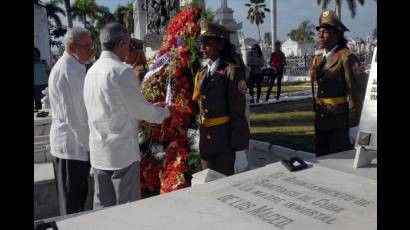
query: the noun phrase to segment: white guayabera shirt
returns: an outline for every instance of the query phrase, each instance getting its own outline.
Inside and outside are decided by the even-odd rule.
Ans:
[[[58,158],[88,161],[89,157],[87,151],[89,151],[89,131],[87,123],[87,116],[83,98],[83,92],[84,80],[86,73],[86,67],[65,51],[62,56],[56,63],[51,71],[48,82],[49,97],[51,109],[52,120],[50,132],[50,150],[51,154]]]
[[[143,96],[137,84],[136,76],[131,68],[122,62],[113,52],[107,51],[103,51],[100,57],[89,70],[86,76],[84,88],[84,99],[88,117],[88,122],[90,130],[90,162],[92,167],[103,170],[116,170],[124,168],[128,166],[132,163],[140,160],[139,145],[137,131],[138,120],[145,120],[152,123],[160,123],[170,115],[169,109],[154,106],[147,102]]]

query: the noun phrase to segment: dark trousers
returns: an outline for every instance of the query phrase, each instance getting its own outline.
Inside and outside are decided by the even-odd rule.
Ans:
[[[208,160],[201,159],[201,165],[203,170],[208,168],[223,174],[227,176],[233,175],[234,173],[235,152],[231,150],[231,152],[226,153],[210,157]]]
[[[317,130],[315,132],[315,141],[316,155],[317,157],[334,153],[346,151],[352,149],[353,147],[349,139],[349,128],[345,128],[343,129],[335,129],[327,131],[323,131]]]
[[[252,98],[252,102],[254,98],[254,89],[253,89],[255,84],[256,84],[257,92],[257,97],[256,102],[259,102],[260,97],[261,93],[261,86],[264,74],[257,74],[251,73],[249,77],[248,83],[249,93]]]
[[[74,213],[84,211],[84,208],[88,192],[88,181],[90,170],[90,162],[88,161],[71,160],[58,158],[54,157],[53,161],[53,165],[56,182],[60,212],[60,215],[65,215]]]
[[[274,85],[275,79],[277,80],[277,89],[276,100],[278,100],[280,96],[281,92],[281,83],[283,75],[283,72],[279,72],[277,73],[273,73],[270,75],[269,76],[269,84],[266,96],[266,100],[267,102],[270,96],[271,92],[271,91]]]
[[[41,91],[45,89],[48,85],[46,84],[42,85],[35,85],[34,88],[34,92],[35,108],[37,109],[41,109],[42,106],[41,101],[41,100],[43,97],[44,96]]]

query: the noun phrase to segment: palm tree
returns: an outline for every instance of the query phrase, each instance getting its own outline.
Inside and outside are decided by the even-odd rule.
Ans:
[[[68,27],[68,28],[72,28],[73,26],[72,13],[71,9],[71,5],[70,0],[63,0],[66,10],[67,21]]]
[[[93,23],[96,17],[98,7],[94,0],[75,0],[75,1],[71,7],[72,15],[73,18],[78,20],[82,22],[84,24],[84,28],[89,28]],[[88,21],[87,20],[87,16],[90,20],[90,22]],[[89,25],[88,27],[86,26]]]
[[[127,30],[131,33],[133,32],[133,6],[132,2],[126,4],[125,6],[118,4],[113,14],[115,18],[115,21],[125,26]]]
[[[95,28],[99,31],[101,29],[107,24],[115,21],[115,18],[113,14],[111,13],[109,8],[105,6],[98,6],[96,17],[96,24]]]
[[[356,0],[346,0],[346,2],[351,13],[352,18],[354,18],[356,14],[356,9],[357,5]],[[340,19],[341,19],[341,0],[335,0],[336,7],[336,11]],[[326,9],[330,0],[316,0],[318,5],[322,4],[322,9]],[[360,4],[361,5],[363,6],[364,2],[364,0],[357,0]],[[378,2],[376,0],[374,1]]]
[[[264,36],[264,42],[267,47],[270,47],[272,44],[272,40],[271,33],[269,32],[267,33],[265,33]]]
[[[60,20],[59,14],[63,15],[64,16],[66,15],[63,9],[58,6],[58,3],[61,3],[61,0],[52,0],[49,2],[45,3],[45,6],[47,14],[48,19],[51,19],[54,23],[57,28],[58,28],[62,27],[61,18]]]
[[[309,20],[304,20],[299,26],[299,27],[290,31],[290,33],[288,33],[288,35],[291,39],[300,43],[309,43],[314,41],[314,36],[315,34],[314,29],[315,31],[315,26],[311,24]]]
[[[107,24],[115,21],[114,15],[110,12],[109,8],[105,6],[98,6],[97,12],[95,20],[96,20],[95,27],[96,28],[92,27],[90,29],[91,34],[92,32],[93,44],[93,53],[95,57],[99,57],[99,56],[101,52],[101,45],[99,37],[100,32],[103,27]]]
[[[265,21],[262,20],[266,17],[265,16],[264,10],[266,12],[270,12],[270,9],[266,8],[266,4],[264,4],[264,0],[251,0],[250,3],[246,3],[245,6],[249,7],[247,15],[247,19],[251,21],[250,22],[252,25],[255,21],[255,23],[258,29],[259,40],[258,43],[262,42],[261,41],[261,38],[259,26],[261,24]]]
[[[209,22],[213,22],[215,16],[211,8],[208,8],[205,10],[206,9],[202,10],[201,14],[201,18],[202,18],[208,21]]]

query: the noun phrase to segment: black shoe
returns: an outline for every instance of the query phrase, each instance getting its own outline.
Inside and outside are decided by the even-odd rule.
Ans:
[[[47,117],[49,113],[50,112],[40,111],[42,112],[38,112],[36,115],[36,117]]]
[[[250,102],[252,105],[254,103],[254,99],[251,99]]]

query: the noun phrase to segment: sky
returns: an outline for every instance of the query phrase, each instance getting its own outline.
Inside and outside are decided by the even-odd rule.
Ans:
[[[321,6],[317,5],[316,0],[277,0],[277,38],[282,41],[288,38],[287,34],[293,29],[295,29],[300,25],[303,20],[309,20],[312,24],[317,25],[321,11],[322,11]],[[364,38],[368,35],[372,36],[373,30],[376,26],[377,10],[377,3],[373,0],[366,0],[363,6],[357,3],[356,15],[353,19],[344,0],[342,3],[341,16],[343,24],[351,31],[345,33],[345,36],[354,38],[357,37]],[[234,10],[234,18],[238,24],[242,22],[243,28],[240,30],[244,33],[245,37],[258,38],[256,25],[251,23],[246,19],[247,13],[247,7],[243,4],[251,2],[249,0],[228,0],[228,6]],[[96,4],[107,6],[113,12],[117,5],[120,4],[124,5],[131,0],[96,0]],[[262,40],[264,33],[271,31],[271,23],[270,14],[268,13],[262,25],[260,26]],[[205,0],[206,8],[209,8],[214,11],[221,6],[221,0]],[[331,0],[328,6],[329,9],[335,9],[334,0]],[[271,9],[270,0],[265,0],[267,7]]]
[[[304,20],[309,20],[312,24],[317,25],[322,8],[316,4],[316,0],[277,0],[277,39],[281,41],[288,39],[287,35],[292,29],[296,29]],[[345,38],[355,38],[357,37],[365,39],[369,34],[372,38],[373,31],[376,26],[377,18],[377,3],[373,0],[366,0],[364,5],[357,4],[356,15],[353,19],[346,3],[342,0],[342,23],[351,31],[345,32]],[[243,4],[251,2],[249,0],[227,0],[228,7],[232,8],[234,12],[233,15],[237,23],[242,22],[242,31],[246,37],[258,39],[258,34],[256,25],[251,23],[246,19],[247,13],[247,7]],[[118,4],[124,5],[132,0],[95,0],[98,5],[107,6],[113,13]],[[264,34],[271,31],[271,23],[270,14],[267,13],[263,24],[260,25],[261,37],[263,39]],[[213,11],[221,7],[221,0],[205,0],[206,8],[209,8]],[[329,9],[335,9],[335,0],[331,0],[328,6]],[[265,0],[267,8],[271,9],[270,0]],[[82,23],[74,21],[74,26],[82,26]],[[66,19],[62,19],[63,24],[66,24]],[[60,6],[65,9],[63,5]]]

